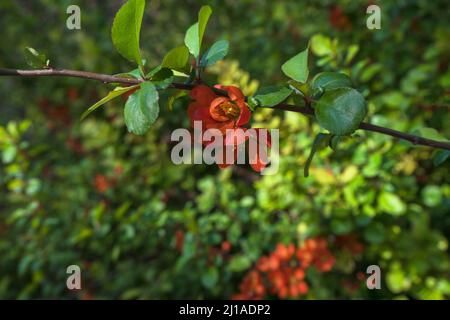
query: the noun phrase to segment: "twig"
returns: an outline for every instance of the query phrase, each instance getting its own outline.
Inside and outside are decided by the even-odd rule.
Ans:
[[[53,76],[68,77],[75,77],[100,81],[104,83],[114,83],[130,85],[141,83],[144,80],[117,76],[82,71],[58,69],[26,70],[6,69],[0,69],[0,76],[38,77],[49,77]],[[420,145],[443,149],[450,150],[450,143],[448,142],[433,140],[383,127],[363,122],[359,128],[363,130],[380,133],[411,142],[416,145]],[[299,106],[282,103],[270,108],[274,109],[295,112],[307,115],[314,116],[314,110],[309,106]],[[170,87],[183,90],[190,90],[195,86],[191,84],[172,83]],[[218,95],[223,95],[226,93],[221,90],[214,88],[213,89]]]

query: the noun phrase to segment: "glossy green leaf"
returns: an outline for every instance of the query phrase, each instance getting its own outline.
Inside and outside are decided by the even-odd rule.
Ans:
[[[199,10],[198,22],[192,25],[187,31],[185,37],[185,43],[188,48],[190,53],[196,58],[198,58],[201,50],[202,42],[207,23],[212,12],[211,8],[208,6],[204,6]]]
[[[145,6],[145,0],[130,0],[125,3],[117,13],[114,20],[112,28],[112,40],[115,47],[120,54],[125,58],[136,63],[140,66],[143,64],[140,52],[140,32]]]
[[[35,69],[47,68],[49,65],[49,60],[47,60],[46,55],[42,53],[40,53],[36,50],[35,49],[30,47],[26,47],[24,52],[25,56],[25,60],[27,64],[31,67]]]
[[[336,89],[340,88],[351,87],[352,83],[350,79],[346,74],[335,72],[323,72],[318,74],[313,78],[311,86],[312,91],[314,92],[322,88],[324,91]]]
[[[347,135],[352,133],[357,129],[364,118],[367,111],[365,99],[357,90],[350,88],[340,88],[325,92],[319,100],[314,106],[316,116],[317,120],[321,126],[336,135]]]
[[[306,49],[290,59],[281,66],[282,70],[285,75],[298,82],[303,83],[307,81],[309,73],[308,64],[308,47]]]
[[[212,10],[210,6],[202,6],[199,12],[198,21],[198,28],[199,44],[199,48],[201,51],[202,42],[205,30],[210,17],[212,13]]]
[[[198,38],[199,40],[198,31],[198,22],[194,24],[186,31],[186,32],[184,41],[186,46],[188,47],[190,53],[196,58],[200,55],[199,54],[200,48]]]
[[[200,64],[201,67],[205,67],[210,66],[221,60],[228,54],[229,46],[229,42],[226,40],[222,40],[215,42],[206,52],[203,56],[202,56]]]
[[[165,56],[161,65],[163,67],[164,67],[182,72],[186,72],[186,65],[188,64],[189,58],[189,52],[188,48],[184,45],[175,48],[169,51]]]
[[[288,98],[292,93],[292,89],[282,85],[277,86],[272,86],[264,87],[258,90],[253,97],[254,100],[256,100],[258,105],[261,106],[271,107],[276,105],[282,102]]]
[[[101,106],[114,99],[126,93],[139,87],[139,85],[134,85],[136,86],[124,87],[118,87],[116,88],[112,91],[105,97],[90,107],[82,114],[81,119],[82,120],[83,120],[91,113]]]
[[[141,89],[137,91],[129,97],[125,106],[124,113],[125,123],[129,131],[138,135],[142,135],[146,133],[151,126],[156,120],[159,114],[158,94],[154,85],[149,82],[141,83]]]

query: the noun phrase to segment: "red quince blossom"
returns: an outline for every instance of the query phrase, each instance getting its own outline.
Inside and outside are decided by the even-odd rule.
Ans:
[[[271,146],[271,138],[269,132],[263,133],[262,130],[267,130],[258,128],[249,131],[241,126],[248,123],[251,117],[251,113],[245,100],[245,97],[240,89],[234,86],[229,86],[215,85],[214,87],[226,92],[228,96],[219,96],[209,87],[205,85],[199,85],[190,91],[190,97],[194,100],[189,104],[188,113],[193,127],[196,120],[202,122],[202,132],[211,129],[218,129],[222,134],[222,138],[223,144],[220,152],[217,157],[223,161],[217,165],[222,169],[237,163],[238,155],[238,146],[249,140],[257,145],[256,150],[249,150],[248,160],[254,171],[261,172],[267,165],[268,154],[264,155],[259,152],[264,151],[268,151]],[[207,145],[213,142],[202,138],[202,144]],[[227,152],[232,152],[233,156],[227,161]]]
[[[227,91],[228,97],[217,96],[212,89],[205,85],[199,85],[190,91],[190,96],[194,101],[190,103],[188,110],[188,114],[191,120],[192,124],[196,121],[202,121],[204,130],[211,129],[219,129],[223,134],[228,129],[238,128],[248,123],[250,119],[251,113],[245,101],[245,97],[240,89],[234,86],[228,86],[216,85],[215,88]]]

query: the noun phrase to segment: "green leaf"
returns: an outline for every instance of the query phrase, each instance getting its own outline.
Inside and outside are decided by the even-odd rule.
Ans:
[[[144,135],[147,131],[156,120],[159,114],[158,94],[154,85],[149,82],[141,83],[141,89],[130,96],[127,101],[124,111],[125,123],[129,131],[138,135]]]
[[[188,48],[190,53],[196,58],[198,58],[200,54],[202,42],[204,34],[209,18],[212,13],[212,9],[208,6],[203,6],[199,12],[198,18],[198,22],[192,25],[187,31],[185,37],[185,43]]]
[[[146,75],[147,80],[148,79],[153,79],[151,78],[155,76],[154,75],[158,73],[163,67],[160,65],[159,65],[155,67]]]
[[[49,60],[47,60],[46,55],[38,52],[38,51],[33,48],[29,47],[25,47],[25,60],[28,65],[33,68],[38,69],[44,68],[48,68],[49,64]]]
[[[433,159],[433,163],[435,167],[439,166],[440,165],[446,161],[450,155],[450,150],[441,150],[437,152]]]
[[[151,81],[155,86],[158,89],[166,89],[173,81],[173,74],[172,70],[164,67],[165,68],[161,68],[151,76]]]
[[[289,86],[296,94],[301,96],[303,97],[307,96],[310,90],[310,89],[307,83],[300,83],[296,81],[292,80],[289,80],[288,82]]]
[[[114,45],[119,53],[128,60],[136,62],[141,68],[143,64],[140,52],[140,33],[145,6],[145,0],[130,0],[124,4],[115,16],[112,28],[112,40]]]
[[[222,40],[215,42],[206,52],[202,57],[200,63],[200,67],[205,67],[210,66],[214,64],[225,57],[228,53],[229,47],[229,42],[226,40]]]
[[[204,34],[207,24],[212,13],[212,10],[210,6],[202,6],[199,12],[198,22],[198,26],[199,46],[200,51]]]
[[[316,151],[326,146],[327,145],[330,138],[330,134],[319,133],[315,138],[315,139],[312,146],[310,154],[305,164],[304,171],[304,177],[308,177],[309,175],[309,168],[311,164]]]
[[[258,105],[263,106],[271,107],[277,105],[285,100],[291,95],[293,91],[289,88],[283,85],[279,85],[277,86],[272,86],[264,87],[258,90],[253,97],[257,101]]]
[[[199,54],[200,48],[198,38],[199,40],[198,31],[198,22],[194,24],[193,24],[186,32],[184,41],[186,46],[188,47],[190,53],[196,58],[200,55]]]
[[[139,91],[140,107],[142,112],[146,117],[148,121],[152,124],[155,122],[159,114],[159,107],[158,102],[159,98],[158,93],[155,87],[152,83],[148,82],[141,83],[141,88]]]
[[[161,65],[163,67],[164,67],[182,72],[186,72],[186,65],[188,64],[189,58],[189,52],[188,48],[184,45],[175,48],[169,51],[165,56]]]
[[[125,73],[116,74],[113,76],[127,78],[131,77],[137,79],[142,79],[142,75],[141,74],[140,69],[137,68]]]
[[[306,49],[290,59],[281,66],[282,70],[285,75],[298,82],[302,83],[306,82],[309,74],[308,63],[308,47]]]
[[[316,117],[320,125],[335,135],[349,135],[357,129],[367,113],[366,103],[364,98],[357,90],[350,88],[340,88],[325,92],[319,100],[314,106]]]
[[[318,74],[313,78],[311,88],[313,93],[321,88],[325,91],[330,90],[341,88],[350,87],[353,85],[350,79],[346,74],[335,72],[323,72]]]
[[[138,85],[134,85],[136,86],[124,87],[117,87],[112,91],[108,93],[108,95],[90,107],[82,114],[81,119],[82,120],[83,120],[91,113],[101,106],[110,101],[140,86]]]

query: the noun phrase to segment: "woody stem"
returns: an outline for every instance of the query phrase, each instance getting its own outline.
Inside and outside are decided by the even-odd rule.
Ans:
[[[104,83],[113,83],[131,85],[142,83],[145,80],[139,79],[122,77],[83,71],[60,69],[27,70],[9,69],[4,69],[0,68],[0,76],[33,77],[75,77],[100,81]],[[378,133],[391,136],[400,139],[408,141],[416,145],[420,145],[448,150],[450,150],[450,143],[448,142],[429,139],[415,135],[363,122],[360,124],[359,129]],[[310,116],[314,116],[314,111],[308,103],[306,106],[299,106],[283,103],[277,105],[270,108],[274,109],[295,112]],[[190,90],[195,86],[191,84],[172,83],[169,87],[182,90]],[[212,88],[214,92],[220,95],[227,95],[223,90]],[[197,76],[199,76],[199,69],[197,69]]]

